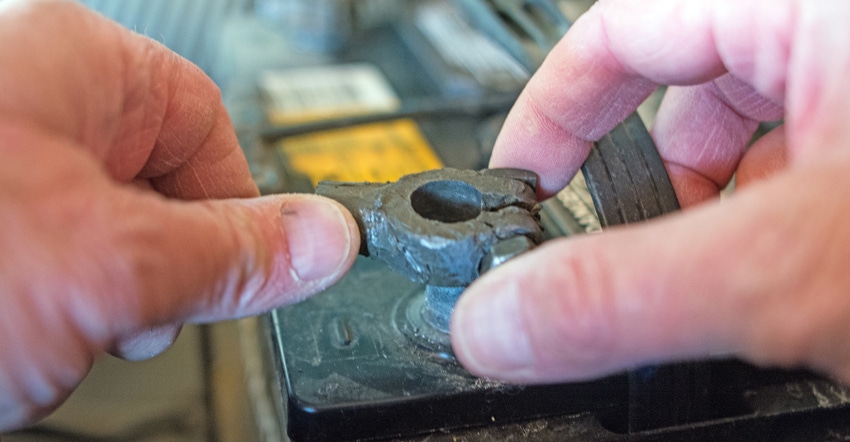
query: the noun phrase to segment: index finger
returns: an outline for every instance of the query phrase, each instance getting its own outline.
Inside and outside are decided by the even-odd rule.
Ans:
[[[166,196],[185,198],[221,198],[254,196],[258,194],[217,87],[200,69],[152,39],[139,35],[93,12],[77,2],[64,0],[10,1],[0,3],[0,71],[0,120],[28,122],[71,141],[74,145],[90,153],[115,181],[124,182],[142,178]]]
[[[123,85],[124,102],[111,153],[106,161],[109,168],[118,169],[126,164],[122,158],[134,158],[133,152],[148,152],[144,163],[131,164],[125,171],[135,172],[135,177],[148,180],[157,191],[168,196],[186,199],[210,198],[251,197],[259,194],[249,171],[247,162],[239,145],[227,111],[223,105],[218,87],[200,68],[154,40],[134,33],[114,23],[105,22],[102,33],[116,33],[118,55],[122,58],[125,71]]]
[[[786,72],[790,36],[793,32],[794,1],[766,8],[764,2],[690,1],[659,0],[641,3],[612,0],[599,2],[579,19],[570,31],[554,49],[524,90],[511,112],[498,139],[491,162],[492,167],[521,167],[533,170],[541,176],[541,191],[545,196],[556,192],[564,186],[584,161],[592,141],[600,138],[628,115],[660,84],[690,85],[702,83],[728,72],[750,85],[759,93],[780,103],[784,101]],[[767,15],[753,11],[774,11]]]

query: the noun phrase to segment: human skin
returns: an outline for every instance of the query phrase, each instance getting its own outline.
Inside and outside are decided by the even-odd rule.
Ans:
[[[659,84],[671,84],[657,116],[653,135],[685,211],[639,225],[613,228],[604,234],[552,241],[480,278],[462,296],[453,315],[452,338],[457,358],[474,374],[515,382],[549,382],[588,379],[646,364],[716,357],[738,357],[763,366],[810,367],[845,383],[850,381],[850,159],[850,5],[847,1],[602,0],[580,19],[551,53],[519,97],[498,139],[490,166],[525,167],[541,176],[540,198],[557,193],[580,167],[592,143],[630,113]],[[782,119],[786,124],[746,149],[758,121]],[[719,203],[718,193],[737,172],[737,190]]]
[[[32,423],[60,404],[85,376],[95,358],[107,351],[131,359],[149,358],[171,345],[181,325],[248,316],[299,300],[332,284],[350,267],[360,246],[352,217],[335,202],[310,195],[259,197],[216,86],[196,67],[150,39],[133,33],[71,1],[0,1],[0,238],[0,432]]]

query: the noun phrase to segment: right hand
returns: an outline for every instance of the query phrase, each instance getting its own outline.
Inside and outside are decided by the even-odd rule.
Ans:
[[[469,288],[456,306],[452,326],[453,347],[461,362],[474,374],[516,382],[544,382],[588,379],[645,364],[700,358],[737,356],[762,365],[813,368],[850,383],[850,149],[850,1],[602,0],[580,18],[530,81],[513,108],[498,139],[491,167],[525,167],[541,175],[540,197],[550,196],[565,186],[584,161],[592,143],[629,114],[659,84],[672,84],[659,111],[653,134],[685,211],[635,226],[613,228],[604,234],[555,240],[486,274]],[[759,121],[785,118],[786,125],[746,148]],[[725,202],[712,202],[736,172],[739,190]]]

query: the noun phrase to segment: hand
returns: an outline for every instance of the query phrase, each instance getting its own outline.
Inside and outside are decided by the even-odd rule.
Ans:
[[[200,70],[151,40],[132,33],[70,1],[0,1],[0,231],[0,432],[37,420],[61,402],[86,375],[94,359],[105,350],[133,359],[150,357],[165,349],[174,339],[181,324],[252,315],[303,298],[332,284],[351,265],[360,245],[352,217],[335,203],[313,196],[281,196],[245,199],[259,196],[216,87]]]
[[[580,19],[554,50],[520,96],[498,139],[491,166],[525,167],[540,173],[542,198],[562,188],[585,159],[591,144],[632,111],[659,84],[672,84],[657,115],[654,136],[685,211],[637,226],[614,228],[605,234],[553,241],[479,279],[461,298],[452,319],[453,344],[460,361],[474,374],[517,382],[542,382],[588,379],[645,364],[700,358],[736,356],[760,365],[812,368],[850,383],[850,155],[850,2],[748,1],[602,0]],[[785,117],[785,125],[746,149],[758,121]],[[708,203],[736,172],[738,191],[722,203]]]

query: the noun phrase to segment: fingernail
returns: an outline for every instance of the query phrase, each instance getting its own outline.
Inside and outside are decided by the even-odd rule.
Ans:
[[[481,376],[497,378],[514,378],[529,370],[533,365],[533,357],[528,337],[519,308],[519,295],[517,291],[503,288],[497,291],[497,286],[492,283],[482,287],[473,287],[474,292],[464,294],[456,307],[452,335],[455,352],[467,368],[472,372]]]
[[[144,329],[132,332],[119,338],[115,344],[115,348],[112,350],[113,354],[130,361],[139,361],[149,359],[160,354],[169,348],[173,344],[180,332],[182,327],[180,325],[170,324],[162,326]]]
[[[346,218],[338,205],[323,198],[310,196],[300,196],[287,201],[281,208],[283,222],[287,237],[292,268],[299,279],[307,281],[324,279],[336,275],[349,256],[352,238]]]

